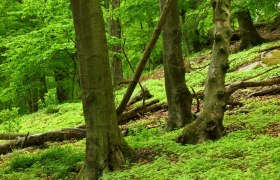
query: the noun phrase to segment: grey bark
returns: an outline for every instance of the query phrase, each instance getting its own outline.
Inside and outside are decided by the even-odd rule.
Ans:
[[[190,92],[186,86],[185,81],[185,71],[182,54],[181,39],[181,33],[179,17],[178,2],[177,0],[174,0],[171,2],[169,14],[167,16],[165,25],[164,25],[162,34],[163,40],[163,58],[165,81],[165,86],[168,104],[168,120],[164,131],[168,131],[183,127],[188,123],[192,122],[193,118],[191,111],[191,106],[192,100]],[[161,11],[165,5],[165,0],[160,0]]]
[[[84,167],[81,172],[78,178],[81,179],[97,179],[102,175],[103,171],[120,169],[124,162],[124,157],[132,152],[121,135],[120,130],[118,127],[114,101],[112,82],[110,71],[110,69],[107,42],[105,34],[105,27],[100,2],[95,0],[71,0],[75,30],[76,34],[77,48],[80,66],[80,75],[82,94],[83,109],[86,126],[86,155]]]
[[[187,125],[184,130],[183,135],[178,138],[178,141],[183,144],[187,143],[190,144],[195,144],[200,143],[207,140],[215,140],[220,138],[223,134],[224,130],[223,123],[223,119],[224,113],[226,106],[225,83],[225,79],[226,73],[229,67],[228,59],[229,51],[229,46],[231,34],[230,23],[230,0],[212,0],[212,4],[214,12],[214,21],[215,25],[214,36],[214,43],[212,51],[212,59],[208,71],[207,79],[204,92],[204,110],[198,117],[195,121]]]

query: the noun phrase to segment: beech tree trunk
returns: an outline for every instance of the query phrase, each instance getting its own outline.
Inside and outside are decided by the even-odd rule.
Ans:
[[[198,117],[195,121],[187,125],[184,130],[183,135],[178,138],[178,141],[182,143],[195,144],[200,143],[207,140],[215,140],[220,138],[223,134],[224,129],[222,121],[223,121],[224,112],[226,107],[225,84],[225,76],[229,66],[228,60],[230,39],[231,35],[230,24],[230,0],[213,0],[212,4],[214,11],[214,20],[215,24],[214,37],[214,43],[212,51],[212,59],[209,68],[204,93],[204,110]]]
[[[191,111],[191,106],[192,100],[190,92],[186,86],[185,81],[185,71],[182,54],[181,39],[181,33],[179,17],[178,2],[177,0],[172,0],[170,7],[170,11],[167,16],[165,25],[163,27],[162,38],[163,36],[163,58],[165,81],[165,86],[168,104],[168,120],[166,125],[165,130],[168,131],[183,127],[188,123],[192,122],[193,119]],[[160,0],[161,8],[162,10],[165,5],[165,0]]]
[[[240,34],[241,39],[241,43],[239,47],[239,50],[242,50],[247,49],[262,43],[264,42],[264,40],[257,31],[255,27],[254,26],[250,13],[248,9],[243,10],[245,11],[240,11],[236,13],[238,21]]]
[[[77,44],[77,49],[80,65],[82,97],[84,115],[86,126],[86,155],[84,167],[78,178],[81,179],[97,179],[102,175],[103,171],[120,169],[125,161],[124,160],[125,155],[127,155],[132,152],[121,135],[117,122],[117,117],[115,109],[111,74],[110,73],[110,69],[107,42],[105,34],[105,30],[103,17],[101,9],[100,2],[95,0],[71,0]]]
[[[112,58],[112,62],[113,80],[113,84],[115,85],[123,81],[123,74],[122,61],[120,57],[119,58],[119,54],[121,51],[121,46],[119,43],[115,43],[117,44],[113,45],[112,50],[114,54]],[[121,25],[119,17],[112,17],[110,23],[110,32],[111,36],[113,36],[117,39],[121,39]],[[120,0],[112,0],[112,5],[113,9],[115,9],[120,7]]]

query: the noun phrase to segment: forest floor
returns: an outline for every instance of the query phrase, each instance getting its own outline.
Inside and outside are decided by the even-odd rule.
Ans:
[[[172,132],[164,133],[162,128],[166,122],[167,112],[163,111],[145,115],[122,126],[129,129],[128,134],[125,138],[131,147],[136,148],[137,156],[131,161],[126,163],[123,170],[115,172],[108,172],[104,174],[103,179],[140,179],[160,179],[275,179],[280,179],[280,94],[254,97],[248,97],[251,93],[268,87],[240,89],[234,93],[232,97],[244,105],[232,108],[228,107],[224,119],[227,134],[219,140],[206,142],[198,145],[180,145],[174,141],[182,132],[182,128]],[[76,141],[71,140],[62,142],[47,143],[39,147],[28,148],[23,151],[14,150],[11,154],[0,156],[0,179],[74,179],[83,162],[85,146],[85,140]],[[33,114],[21,116],[16,125],[20,133],[37,133],[66,128],[71,128],[83,124],[82,104],[78,102],[50,106]],[[279,50],[280,40],[275,40],[242,52],[231,54],[229,58],[230,64],[230,70],[226,78],[226,85],[246,79],[256,81],[280,75],[280,56],[276,62],[251,69],[241,70],[240,68],[262,60],[261,54],[275,48]],[[211,57],[210,50],[205,50],[187,58],[192,67],[191,73],[186,73],[186,84],[197,92],[203,89],[208,65]],[[142,78],[142,85],[148,88],[154,99],[158,99],[162,102],[166,102],[164,87],[163,70],[159,69]],[[115,91],[116,103],[118,103],[125,91],[126,84]],[[4,132],[6,128],[4,124],[0,124],[0,131]],[[194,99],[193,111],[196,111],[196,100]],[[137,87],[135,93],[139,91],[141,87]]]

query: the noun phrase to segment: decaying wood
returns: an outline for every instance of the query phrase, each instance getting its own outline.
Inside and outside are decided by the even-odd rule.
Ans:
[[[228,100],[232,93],[239,89],[243,89],[251,87],[269,86],[273,85],[280,84],[280,76],[276,77],[259,81],[251,82],[253,81],[244,81],[233,83],[226,88],[225,94]]]
[[[0,133],[0,139],[3,140],[12,140],[20,137],[24,137],[28,134],[26,133]]]
[[[158,104],[159,100],[153,100],[144,104],[144,107],[143,104],[142,104],[130,110],[123,113],[118,122],[120,123],[118,124],[124,124],[126,123],[133,118],[137,117],[141,117],[144,114],[149,112],[153,112],[164,109],[167,109],[167,105],[163,103]]]
[[[144,88],[139,91],[135,96],[133,96],[127,104],[127,106],[129,106],[136,103],[136,102],[140,101],[144,99],[146,100],[151,98],[152,96],[148,90],[148,89],[144,87]]]
[[[255,92],[250,94],[248,97],[254,97],[258,96],[271,95],[280,94],[280,86],[275,86],[277,87],[272,87],[267,89]]]
[[[5,143],[0,144],[0,154],[6,154],[10,152],[14,149],[20,148],[21,149],[26,147],[43,145],[44,143],[49,141],[52,142],[58,141],[59,142],[66,140],[77,139],[77,140],[82,139],[86,137],[86,132],[84,129],[74,128],[70,128],[68,129],[64,129],[53,131],[37,134],[32,135],[18,138]]]
[[[247,81],[253,79],[262,75],[266,73],[275,69],[280,68],[280,66],[275,66],[273,67],[268,69],[253,76],[246,78],[240,81]],[[225,86],[231,85],[230,84],[230,83],[226,83]]]

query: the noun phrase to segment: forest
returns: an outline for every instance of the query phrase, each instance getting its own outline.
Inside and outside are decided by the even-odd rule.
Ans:
[[[155,180],[180,179],[280,179],[280,0],[89,0],[1,0],[0,6],[0,179],[10,180],[57,179],[96,180],[151,179]]]

